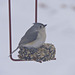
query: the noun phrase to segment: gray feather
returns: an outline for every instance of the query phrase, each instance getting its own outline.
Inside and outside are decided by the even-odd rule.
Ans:
[[[28,30],[25,35],[21,38],[21,42],[20,40],[19,46],[24,45],[36,40],[37,36],[38,36],[38,32],[37,31],[33,32],[33,30],[31,33],[31,30]]]
[[[17,47],[9,56],[13,54],[19,47]]]

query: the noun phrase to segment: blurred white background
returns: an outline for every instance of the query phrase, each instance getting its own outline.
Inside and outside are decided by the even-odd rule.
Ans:
[[[44,24],[47,24],[46,32],[47,34],[46,43],[51,43],[55,45],[56,49],[56,60],[52,60],[47,62],[42,63],[34,62],[35,61],[29,62],[29,61],[27,62],[23,61],[19,62],[15,62],[11,60],[8,56],[9,56],[9,29],[8,6],[8,0],[0,0],[0,75],[75,75],[75,0],[38,0],[38,22],[40,22]],[[24,35],[28,28],[29,28],[33,25],[35,17],[34,10],[35,9],[34,6],[35,0],[12,0],[11,9],[12,7],[12,49],[14,50],[17,46],[22,36]],[[14,59],[15,58],[17,58],[18,51],[13,54]]]

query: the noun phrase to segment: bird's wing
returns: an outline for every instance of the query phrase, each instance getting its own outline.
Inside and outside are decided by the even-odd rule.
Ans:
[[[38,35],[38,31],[34,31],[36,32],[32,32],[28,33],[28,32],[22,37],[20,42],[19,45],[20,47],[20,45],[24,45],[31,42],[36,40]]]

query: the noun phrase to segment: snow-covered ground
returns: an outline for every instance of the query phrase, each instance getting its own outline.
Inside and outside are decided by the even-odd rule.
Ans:
[[[46,32],[47,34],[46,42],[49,43],[53,43],[55,45],[56,49],[56,60],[53,61],[53,60],[46,62],[42,63],[34,62],[24,62],[26,61],[19,62],[15,62],[9,59],[11,58],[7,57],[9,56],[9,32],[8,12],[8,0],[0,0],[0,75],[75,75],[75,0],[39,0],[38,5],[39,5],[38,12],[38,22],[40,22],[46,24],[47,24]],[[17,46],[22,36],[25,34],[26,30],[32,26],[34,22],[34,0],[12,0],[12,43],[13,49],[12,47],[13,51]],[[14,58],[17,58],[17,53],[16,51],[13,55]]]

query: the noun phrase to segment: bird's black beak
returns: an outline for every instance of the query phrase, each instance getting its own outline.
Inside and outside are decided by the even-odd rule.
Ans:
[[[46,24],[43,26],[46,27],[48,25]]]

